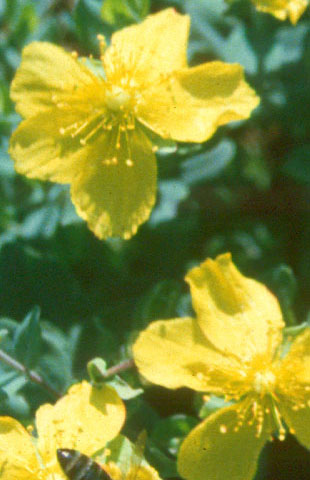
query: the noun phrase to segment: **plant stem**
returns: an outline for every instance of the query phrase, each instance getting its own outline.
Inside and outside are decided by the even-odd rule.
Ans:
[[[107,378],[116,374],[118,374],[122,372],[123,371],[133,368],[135,364],[133,359],[129,359],[122,362],[108,369],[103,373],[103,377],[106,378]]]
[[[38,373],[32,370],[28,370],[25,366],[0,349],[0,361],[1,361],[15,370],[27,377],[31,381],[42,387],[45,390],[53,397],[58,400],[62,395],[52,387],[48,384],[45,381]]]

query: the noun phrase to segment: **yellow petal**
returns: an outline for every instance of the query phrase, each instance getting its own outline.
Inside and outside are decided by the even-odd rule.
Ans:
[[[126,475],[125,480],[160,480],[160,478],[157,472],[153,467],[149,466],[141,466],[137,467],[133,466]]]
[[[280,364],[280,369],[278,375],[278,382],[277,389],[281,396],[281,401],[280,406],[283,417],[290,430],[306,448],[310,448],[310,348],[310,330],[308,327],[304,332],[297,337],[293,343],[289,352]]]
[[[282,404],[281,409],[281,413],[291,433],[295,435],[299,442],[307,448],[310,449],[310,408],[308,407],[302,408],[298,410],[294,410],[287,404]]]
[[[186,53],[189,25],[189,16],[179,14],[173,9],[165,9],[158,13],[149,16],[140,24],[131,26],[113,34],[111,42],[111,46],[107,50],[104,57],[104,66],[108,79],[113,82],[114,75],[118,76],[120,71],[127,71],[140,86],[150,85],[156,79],[168,73],[186,66]]]
[[[234,355],[242,361],[248,361],[257,355],[262,355],[271,360],[276,348],[281,344],[283,323],[280,307],[277,300],[269,290],[262,284],[241,274],[234,265],[229,254],[225,254],[217,257],[215,261],[208,259],[198,267],[194,268],[188,273],[186,280],[190,285],[193,302],[197,315],[199,324],[209,341],[225,355]]]
[[[170,388],[178,388],[184,386],[200,391],[211,391],[218,394],[224,394],[227,379],[222,372],[228,371],[233,378],[237,378],[238,363],[233,359],[224,357],[207,347],[208,342],[201,331],[196,320],[189,318],[181,318],[172,320],[152,322],[145,331],[141,333],[133,347],[134,360],[141,374],[154,383]],[[214,378],[216,374],[215,385],[210,383]]]
[[[106,238],[110,236],[118,236],[128,239],[137,231],[138,226],[147,219],[155,202],[156,192],[156,161],[151,144],[143,132],[138,126],[135,130],[122,134],[118,141],[116,128],[104,137],[101,137],[91,145],[88,155],[91,160],[88,165],[73,182],[71,191],[72,199],[79,215],[88,222],[89,228],[100,238]]]
[[[103,465],[103,467],[107,472],[113,480],[161,480],[156,470],[152,467],[147,465],[134,466],[130,467],[128,472],[124,475],[118,466],[114,462],[109,462],[107,465]]]
[[[70,137],[61,135],[60,129],[65,128],[76,121],[74,111],[65,113],[54,108],[39,114],[22,122],[13,134],[11,138],[9,151],[15,162],[15,167],[17,172],[25,175],[30,178],[35,178],[46,180],[56,181],[60,183],[70,183],[72,180],[83,167],[83,161],[87,159],[87,147],[82,147],[78,138],[74,139]]]
[[[0,474],[1,480],[33,480],[34,478],[38,478],[39,466],[34,446],[31,441],[31,437],[21,424],[14,419],[9,417],[0,417]]]
[[[85,381],[70,388],[68,394],[59,400],[54,406],[47,404],[39,408],[36,415],[36,423],[39,437],[38,448],[45,464],[49,466],[56,464],[56,448],[73,448],[87,455],[92,455],[118,434],[125,420],[125,406],[114,389],[108,386],[104,386],[100,389],[94,388]]]
[[[102,464],[100,463],[102,467],[109,475],[113,480],[123,480],[123,474],[121,470],[118,465],[117,465],[113,462],[109,462],[106,464]]]
[[[143,99],[139,105],[137,114],[140,121],[162,137],[181,141],[202,142],[210,138],[218,127],[233,120],[238,120],[248,118],[251,112],[258,104],[259,100],[255,93],[245,81],[242,67],[236,63],[231,65],[221,62],[211,62],[196,67],[179,71],[165,80],[161,79],[158,83],[154,83],[143,95]]]
[[[237,406],[235,405],[218,411],[210,416],[193,430],[185,439],[179,452],[178,461],[178,470],[181,476],[187,480],[252,480],[257,467],[257,463],[260,452],[270,433],[264,430],[258,438],[256,435],[256,427],[245,422],[240,427],[237,431],[234,431],[238,420],[236,410]]]
[[[281,369],[280,373],[282,381],[286,390],[292,385],[291,379],[294,378],[294,381],[298,383],[298,385],[303,386],[310,385],[310,328],[306,328],[305,331],[298,335],[292,344],[288,353],[282,360],[280,364],[281,365]]]
[[[17,103],[16,108],[21,115],[26,118],[30,117],[53,105],[55,96],[60,101],[67,95],[72,93],[78,85],[85,85],[90,84],[95,80],[95,76],[84,66],[79,63],[73,56],[57,46],[46,42],[34,42],[24,48],[22,56],[22,61],[13,80],[11,87],[11,97],[13,101]]]
[[[280,20],[284,20],[288,18],[295,25],[305,10],[308,4],[308,0],[252,0],[255,5],[257,9],[263,12],[270,13]]]

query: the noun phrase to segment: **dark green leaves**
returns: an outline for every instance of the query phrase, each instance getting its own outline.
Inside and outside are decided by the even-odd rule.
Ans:
[[[135,23],[140,21],[149,13],[150,5],[150,0],[104,0],[101,10],[101,15],[104,21],[114,26],[114,27],[121,28],[131,23]]]
[[[0,357],[0,412],[31,424],[37,407],[55,399],[54,391],[63,394],[70,385],[89,376],[93,384],[109,383],[126,402],[127,417],[123,432],[134,441],[141,430],[148,429],[146,457],[163,479],[177,478],[176,457],[181,442],[197,423],[226,404],[212,395],[210,400],[183,389],[172,392],[150,384],[138,375],[135,367],[110,375],[108,370],[131,358],[131,345],[141,330],[154,320],[194,316],[188,286],[183,279],[189,268],[205,259],[227,251],[244,274],[266,283],[279,299],[288,328],[285,333],[287,351],[293,338],[307,328],[310,308],[310,108],[310,75],[309,8],[296,27],[257,11],[249,0],[174,0],[0,0],[0,316],[0,350],[23,366],[24,370],[18,371]],[[93,54],[87,65],[98,75],[102,75],[97,35],[104,34],[108,43],[112,32],[140,21],[147,15],[169,7],[191,16],[191,33],[188,52],[190,66],[214,60],[241,63],[245,69],[247,80],[261,97],[261,103],[249,120],[220,127],[212,139],[204,144],[176,144],[151,134],[151,141],[157,146],[158,180],[157,204],[150,219],[129,242],[117,239],[101,242],[88,231],[87,226],[77,215],[71,201],[68,187],[27,179],[15,173],[8,151],[9,137],[20,121],[9,98],[10,83],[19,62],[23,46],[35,40],[51,41],[82,57]],[[277,472],[260,471],[256,479],[270,478],[296,480],[287,465],[298,465],[304,453],[289,449],[290,443],[273,444],[285,451],[286,464],[281,467],[278,454],[271,456]],[[109,445],[113,459],[125,463],[136,448],[123,437],[118,437]],[[38,375],[52,390],[29,380],[30,370]]]
[[[292,326],[296,325],[297,321],[294,312],[294,305],[296,297],[297,291],[297,284],[296,279],[292,270],[289,266],[285,265],[280,265],[272,272],[272,280],[275,287],[276,294],[280,302],[284,316],[287,326]]]
[[[75,22],[75,31],[77,35],[79,42],[87,49],[98,53],[98,47],[97,34],[103,34],[103,25],[101,21],[100,16],[101,0],[78,0],[75,5],[73,15]]]
[[[16,328],[13,341],[14,352],[17,359],[21,361],[26,368],[30,369],[37,364],[41,354],[42,354],[42,333],[40,323],[40,309],[37,305],[29,312],[21,324]]]
[[[310,181],[310,144],[306,144],[296,148],[287,154],[285,162],[283,166],[283,172],[288,176],[295,180],[297,183],[309,185]]]

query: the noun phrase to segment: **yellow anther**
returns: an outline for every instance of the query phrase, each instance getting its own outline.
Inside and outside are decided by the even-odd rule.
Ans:
[[[223,434],[227,433],[227,426],[222,424],[219,429],[221,431],[219,432]]]
[[[98,42],[99,40],[100,55],[103,57],[107,46],[106,41],[104,36],[100,34],[98,34],[97,36]]]

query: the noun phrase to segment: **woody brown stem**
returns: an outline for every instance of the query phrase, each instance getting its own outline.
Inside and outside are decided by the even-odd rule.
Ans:
[[[35,383],[48,392],[54,399],[59,399],[62,395],[52,387],[36,372],[32,370],[27,369],[23,364],[13,358],[2,350],[0,348],[0,361],[1,361],[15,370],[20,373],[27,377],[31,382]]]

